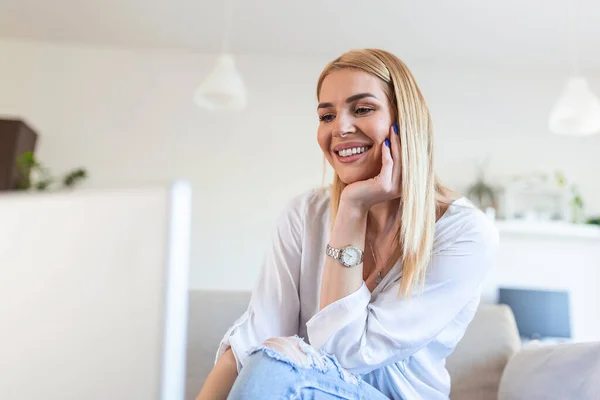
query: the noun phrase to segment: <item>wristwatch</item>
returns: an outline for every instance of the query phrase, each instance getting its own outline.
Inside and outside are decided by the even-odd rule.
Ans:
[[[326,247],[326,255],[335,259],[339,262],[345,267],[350,268],[358,265],[362,263],[364,254],[363,250],[357,247],[351,245],[343,247],[338,249],[333,247],[328,244]]]

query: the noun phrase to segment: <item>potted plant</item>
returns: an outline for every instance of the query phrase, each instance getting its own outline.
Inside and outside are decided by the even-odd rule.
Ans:
[[[493,209],[497,209],[497,197],[496,190],[486,182],[485,175],[485,170],[490,160],[487,158],[477,166],[477,177],[475,182],[467,188],[467,197],[479,208],[483,210]]]
[[[19,175],[19,180],[17,184],[17,190],[28,191],[46,191],[52,189],[70,189],[75,187],[84,181],[88,176],[87,171],[83,168],[77,168],[72,170],[61,176],[54,176],[50,173],[49,169],[37,160],[33,152],[27,152],[18,157],[17,162],[17,167]]]

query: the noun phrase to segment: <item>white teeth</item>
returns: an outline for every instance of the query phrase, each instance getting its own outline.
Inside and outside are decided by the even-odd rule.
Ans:
[[[342,157],[347,157],[353,155],[362,153],[368,149],[370,147],[365,146],[363,147],[358,147],[349,149],[345,149],[338,152],[338,154]]]

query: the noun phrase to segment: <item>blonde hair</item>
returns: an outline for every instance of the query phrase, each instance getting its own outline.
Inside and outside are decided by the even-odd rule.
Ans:
[[[361,49],[347,52],[328,64],[320,75],[317,86],[317,99],[324,80],[331,72],[347,68],[362,71],[375,76],[381,80],[383,89],[394,112],[394,121],[398,123],[401,148],[401,194],[399,213],[401,224],[395,235],[395,246],[387,266],[394,265],[401,257],[403,273],[400,283],[400,294],[410,297],[415,286],[424,284],[427,265],[430,261],[433,244],[438,198],[444,197],[445,188],[440,185],[434,172],[432,121],[427,105],[411,73],[404,63],[391,53],[377,49]],[[346,185],[341,180],[336,173],[331,187],[331,226],[336,217],[342,191]]]

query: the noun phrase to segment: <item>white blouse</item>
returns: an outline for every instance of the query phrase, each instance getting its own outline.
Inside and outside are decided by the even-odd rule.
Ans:
[[[356,374],[390,398],[447,400],[450,392],[450,378],[445,366],[445,360],[462,337],[478,306],[482,282],[493,263],[498,242],[498,234],[494,224],[465,198],[457,199],[436,223],[432,258],[422,292],[416,287],[412,299],[398,298],[401,269],[397,264],[371,293],[364,283],[357,291],[328,305],[319,312],[319,301],[326,246],[329,240],[329,188],[317,188],[295,197],[280,215],[247,311],[226,332],[217,352],[217,360],[230,345],[240,371],[251,349],[271,337],[299,335],[314,347],[335,355],[342,367]]]

